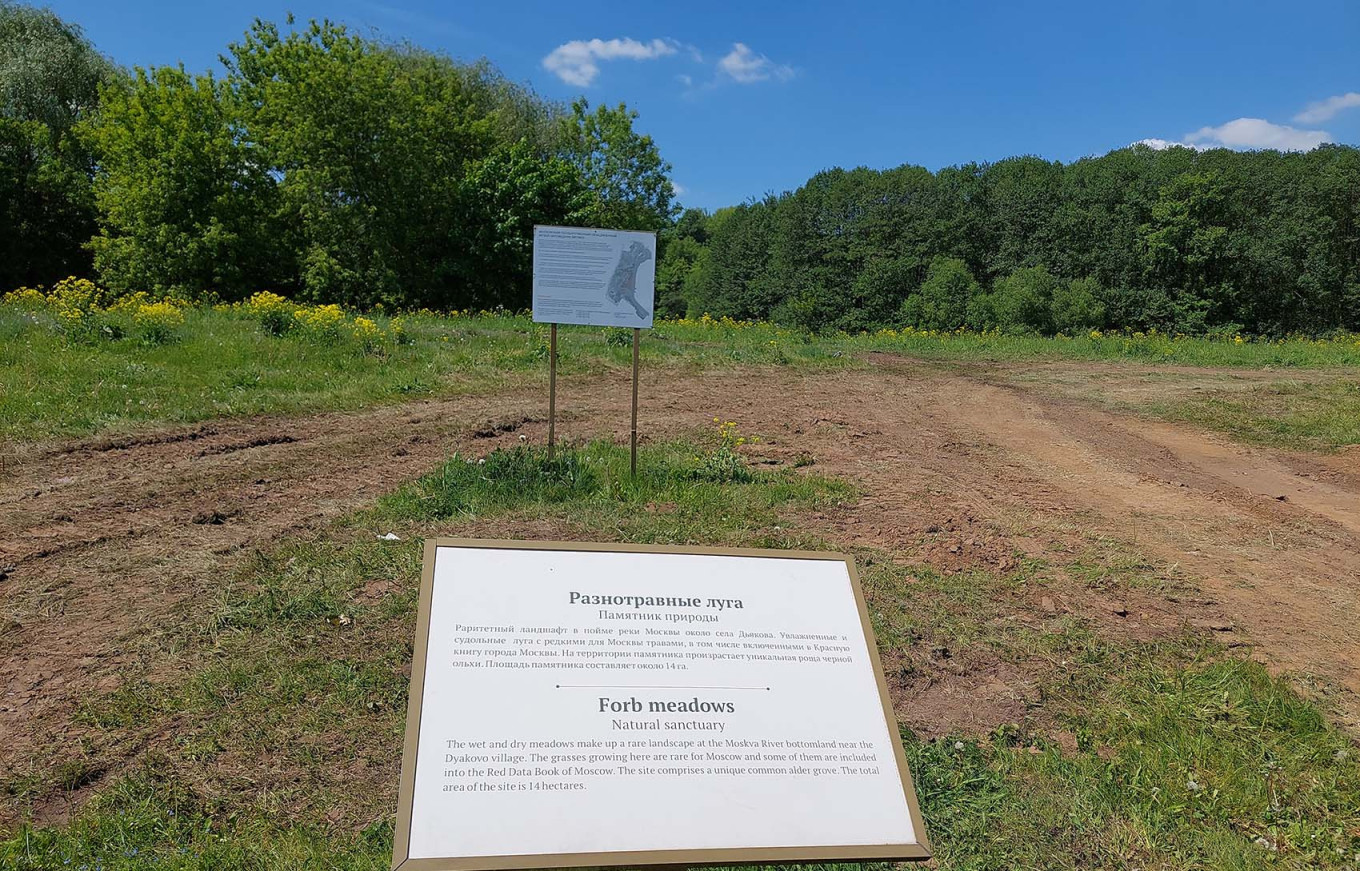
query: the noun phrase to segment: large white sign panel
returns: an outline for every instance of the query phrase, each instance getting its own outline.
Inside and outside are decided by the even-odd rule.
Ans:
[[[533,318],[535,322],[643,328],[649,328],[653,325],[656,255],[656,237],[654,233],[548,226],[536,226],[534,232],[533,267]]]
[[[667,549],[461,541],[427,543],[427,578],[422,594],[394,866],[463,869],[928,857],[928,850],[894,720],[884,701],[885,691],[852,564],[838,555],[754,551],[695,553]]]

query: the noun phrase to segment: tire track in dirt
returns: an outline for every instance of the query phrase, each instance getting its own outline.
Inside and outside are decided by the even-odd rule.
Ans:
[[[110,690],[140,674],[164,667],[159,640],[179,628],[187,613],[211,608],[218,598],[218,580],[243,553],[291,531],[315,528],[327,519],[368,502],[470,442],[476,430],[503,425],[499,414],[530,418],[535,401],[514,395],[406,405],[357,414],[334,414],[287,420],[257,419],[219,423],[182,432],[71,444],[34,457],[18,469],[0,496],[0,566],[14,567],[0,591],[0,733],[13,738],[0,752],[0,762],[13,762],[53,729],[61,729],[85,694]]]
[[[1354,628],[1360,624],[1360,491],[1302,475],[1280,452],[1242,446],[1186,428],[1095,411],[1001,387],[979,385],[960,396],[956,406],[959,419],[982,434],[1020,466],[1060,490],[1065,501],[1101,515],[1116,533],[1135,541],[1138,548],[1188,571],[1260,648],[1268,662],[1319,682],[1322,691],[1341,690],[1340,711],[1352,727],[1360,727],[1360,648]]]
[[[807,451],[817,459],[815,470],[855,480],[864,498],[843,511],[808,519],[840,545],[909,552],[943,567],[975,565],[1005,571],[1016,552],[1041,553],[1050,543],[1008,530],[1014,517],[1030,514],[1095,528],[1186,570],[1212,599],[1148,600],[1146,620],[1163,628],[1206,617],[1242,626],[1266,660],[1341,690],[1335,702],[1350,725],[1360,725],[1360,649],[1352,633],[1360,618],[1360,546],[1356,524],[1360,474],[1344,460],[1245,448],[1184,427],[1151,423],[1021,388],[997,386],[992,378],[878,354],[869,368],[812,374],[775,369],[659,376],[640,421],[646,438],[663,438],[704,427],[716,413],[767,439],[760,452],[784,463]],[[530,390],[299,418],[242,420],[27,452],[0,494],[0,565],[17,569],[0,587],[0,735],[0,766],[14,769],[39,748],[72,738],[72,717],[82,699],[147,674],[174,670],[162,641],[215,609],[220,578],[248,552],[292,531],[310,530],[431,468],[456,449],[486,451],[521,434],[540,442],[545,435],[543,392]],[[568,437],[627,436],[627,375],[608,374],[559,384],[560,431]],[[989,715],[977,695],[991,693],[1003,722],[1024,705],[1026,677],[1016,674],[945,688],[950,695],[926,701],[933,728],[982,728]],[[1106,611],[1091,621],[1120,626]]]

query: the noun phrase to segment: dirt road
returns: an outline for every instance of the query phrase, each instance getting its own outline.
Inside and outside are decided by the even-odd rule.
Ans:
[[[760,449],[773,461],[810,453],[821,471],[855,480],[864,498],[841,515],[810,520],[842,546],[866,545],[907,553],[948,570],[975,564],[1005,567],[1016,555],[1050,556],[1080,543],[1107,538],[1154,560],[1194,592],[1157,597],[1134,620],[1165,626],[1179,622],[1254,645],[1258,655],[1330,698],[1342,721],[1360,726],[1360,455],[1326,457],[1248,448],[1194,429],[1151,422],[1041,392],[1011,372],[963,371],[877,356],[870,368],[822,374],[728,372],[673,378],[643,406],[642,427],[654,439],[696,430],[718,415],[766,438]],[[356,413],[224,422],[124,439],[96,440],[30,454],[0,490],[0,567],[14,567],[0,587],[0,767],[15,765],[66,729],[81,697],[165,667],[158,638],[214,605],[221,577],[247,552],[291,531],[310,529],[427,470],[456,449],[482,451],[523,434],[535,442],[545,436],[543,396],[537,392],[419,403]],[[627,379],[564,383],[559,396],[566,436],[627,435]],[[941,707],[942,726],[983,727],[975,703]],[[1147,367],[1108,366],[1100,374],[1111,391],[1150,376]],[[1085,615],[1097,623],[1129,619],[1105,613]]]

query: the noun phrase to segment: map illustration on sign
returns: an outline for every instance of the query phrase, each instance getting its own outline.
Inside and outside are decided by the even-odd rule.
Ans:
[[[616,304],[625,301],[631,305],[640,319],[649,321],[651,317],[650,313],[638,303],[636,296],[637,284],[637,274],[641,265],[652,259],[651,253],[641,243],[634,241],[621,254],[609,281],[607,295],[609,301]]]
[[[656,237],[654,233],[537,225],[534,232],[533,267],[533,318],[535,322],[638,328],[650,328],[653,323],[655,289]]]

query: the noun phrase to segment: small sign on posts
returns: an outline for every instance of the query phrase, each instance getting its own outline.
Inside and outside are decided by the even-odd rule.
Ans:
[[[654,325],[656,238],[655,233],[538,225],[534,230],[533,267],[533,321],[550,324],[549,399],[549,425],[548,448],[550,459],[555,449],[557,324],[571,324],[633,328],[632,363],[631,469],[636,473],[639,354],[640,330]]]
[[[838,553],[447,539],[426,541],[394,844],[393,869],[431,871],[927,859],[930,850],[853,560]]]

